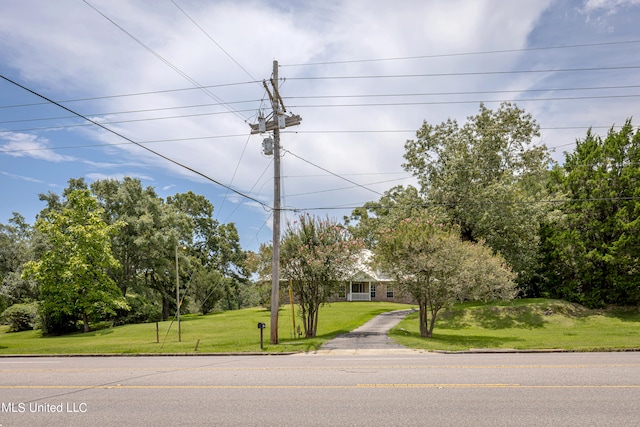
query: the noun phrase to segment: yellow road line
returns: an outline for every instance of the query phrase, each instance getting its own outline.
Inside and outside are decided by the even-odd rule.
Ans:
[[[120,389],[124,390],[129,389],[187,389],[191,390],[204,389],[352,389],[375,388],[385,389],[386,388],[496,388],[549,389],[640,389],[640,385],[532,385],[510,384],[409,384],[367,384],[345,385],[100,385],[96,386],[88,385],[24,385],[0,386],[0,389],[73,389],[77,390],[90,389],[111,389],[115,390]]]
[[[507,370],[516,369],[572,369],[609,368],[629,368],[640,367],[640,363],[632,364],[599,364],[595,365],[583,364],[575,365],[571,364],[561,365],[364,365],[342,366],[328,366],[320,367],[316,366],[298,367],[179,367],[141,367],[95,368],[45,369],[0,369],[0,372],[13,373],[70,373],[103,372],[140,371],[169,372],[210,371],[327,371],[347,369],[351,370],[358,369],[366,370],[373,369],[420,369],[424,370],[443,369],[470,369],[503,369]]]

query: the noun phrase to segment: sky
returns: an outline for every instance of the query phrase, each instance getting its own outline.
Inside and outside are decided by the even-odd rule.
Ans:
[[[282,200],[284,221],[304,213],[340,220],[354,208],[378,199],[384,192],[397,185],[416,185],[416,179],[402,169],[404,145],[424,123],[437,124],[451,118],[463,123],[478,111],[481,102],[492,109],[509,100],[533,115],[542,128],[533,145],[545,144],[560,163],[590,127],[601,136],[635,116],[634,126],[640,121],[640,0],[327,0],[323,1],[267,0],[2,0],[0,20],[0,223],[6,223],[17,211],[31,224],[44,205],[37,195],[50,192],[61,193],[70,178],[83,178],[89,183],[102,179],[138,178],[163,198],[190,190],[213,202],[215,218],[222,223],[235,222],[243,249],[255,250],[272,239],[273,157],[264,153],[261,144],[268,134],[250,134],[250,125],[272,112],[264,82],[272,77],[274,61],[278,63],[278,86],[287,114],[300,115],[301,124],[281,130]]]

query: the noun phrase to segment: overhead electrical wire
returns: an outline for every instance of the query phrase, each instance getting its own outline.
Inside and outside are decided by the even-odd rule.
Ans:
[[[535,51],[547,50],[568,49],[588,47],[608,46],[640,43],[640,40],[628,40],[626,41],[604,42],[597,43],[579,44],[541,47],[535,47],[514,49],[510,49],[483,51],[425,55],[387,58],[365,59],[353,60],[317,62],[290,64],[280,64],[279,67],[290,67],[313,66],[323,65],[346,64],[372,62],[378,62],[425,59],[464,56],[481,55]]]
[[[640,197],[612,197],[610,198],[595,198],[573,199],[558,199],[527,201],[514,201],[502,202],[488,201],[480,205],[490,204],[493,205],[521,205],[544,204],[560,204],[576,202],[604,202],[629,201],[640,200]],[[329,210],[343,210],[347,209],[352,210],[363,208],[365,203],[370,203],[368,202],[364,202],[359,206],[355,205],[347,206],[347,205],[331,207],[314,207],[298,208],[294,211],[306,211]],[[437,203],[424,201],[426,202],[417,205],[413,205],[414,208],[424,208],[444,206],[453,207],[463,205],[459,203]],[[392,209],[397,206],[384,206],[387,208]],[[478,207],[478,204],[473,205]]]
[[[244,72],[257,83],[260,84],[260,83],[256,78],[252,76],[250,72],[244,67],[226,50],[205,30],[180,6],[174,0],[170,0],[194,25],[213,43],[230,59]]]
[[[153,49],[144,43],[127,30],[94,6],[87,0],[81,0],[87,5],[127,35],[142,47],[166,65],[203,92],[209,96],[225,105],[228,110],[232,112],[244,121],[248,119],[229,105],[226,105],[225,101],[206,88],[194,79],[185,73]]]
[[[299,156],[287,149],[281,148],[282,151],[291,155],[311,165],[332,175],[336,177],[344,180],[359,187],[376,194],[382,196],[383,194],[375,190],[368,188],[365,186],[333,172],[323,167],[303,158]]]
[[[352,107],[386,107],[401,106],[424,105],[438,105],[461,104],[499,103],[504,103],[506,102],[515,103],[549,101],[567,101],[576,100],[599,99],[608,99],[631,98],[640,97],[640,94],[630,94],[626,95],[606,95],[600,96],[568,97],[540,98],[503,99],[495,100],[491,99],[469,100],[443,101],[401,102],[391,103],[372,103],[350,104],[326,104],[304,105],[291,105],[290,108],[341,108]]]
[[[640,65],[630,65],[628,66],[621,66],[569,68],[547,69],[519,70],[499,71],[501,70],[487,71],[463,72],[431,73],[415,74],[372,75],[328,76],[289,77],[287,80],[324,80],[375,79],[406,78],[439,77],[455,77],[464,76],[487,75],[522,74],[533,73],[548,73],[571,72],[605,71],[626,70],[631,70],[640,69]]]
[[[170,0],[173,5],[179,10],[213,43],[228,57],[253,80],[256,80],[247,70],[212,37],[181,7],[173,0]],[[244,146],[229,184],[229,186],[233,185],[236,176],[241,163],[244,156],[251,136],[249,135]],[[216,219],[217,219],[228,197],[229,191],[228,189],[223,198],[222,204],[217,212]]]
[[[107,99],[153,95],[159,94],[170,93],[185,91],[191,91],[205,89],[254,84],[260,82],[252,81],[248,81],[244,82],[230,83],[225,84],[207,85],[200,87],[195,87],[171,89],[123,94],[98,96],[63,100],[57,101],[62,104],[68,103],[92,101],[106,99]],[[0,109],[7,108],[28,107],[42,105],[47,105],[50,103],[44,102],[38,102],[36,103],[31,103],[7,105],[0,105]],[[235,102],[224,102],[227,104],[232,104]],[[223,105],[221,102],[219,105]]]
[[[0,75],[1,78],[14,85],[72,114],[94,125],[147,151],[172,163],[182,168],[187,170],[237,194],[242,197],[257,203],[267,210],[273,209],[263,202],[253,197],[247,195],[216,180],[197,170],[183,164],[150,148],[145,145],[135,141],[77,112],[46,97],[3,75]]]
[[[348,130],[329,130],[281,131],[281,134],[324,134],[377,133],[410,133],[415,134],[418,129],[370,130],[363,129],[357,130]],[[93,148],[113,146],[128,145],[133,144],[130,142],[115,143],[88,144],[69,146],[11,149],[0,149],[0,152],[9,153],[15,153],[37,151],[51,151],[75,149]],[[138,144],[146,144],[172,142],[204,140],[213,139],[222,139],[246,137],[246,133],[241,134],[213,135],[194,137],[175,138],[137,141]],[[568,130],[591,129],[606,129],[619,128],[623,125],[612,125],[590,126],[542,126],[539,130]],[[556,148],[575,144],[575,141],[566,144],[556,145],[548,148]],[[0,134],[4,133],[24,131],[25,130],[0,130]],[[370,174],[364,173],[358,175],[368,175]],[[40,129],[52,129],[50,128],[37,128]]]
[[[640,85],[626,85],[622,86],[610,86],[588,87],[533,89],[478,91],[450,92],[412,93],[386,94],[335,95],[285,96],[282,100],[303,99],[311,100],[314,99],[334,99],[357,98],[379,98],[402,97],[439,96],[486,94],[517,93],[528,93],[568,91],[585,91],[640,88]],[[173,110],[219,106],[224,105],[221,103],[208,103],[206,104],[199,104],[154,108],[120,111],[105,112],[85,114],[89,116],[99,116],[129,114]],[[76,116],[59,116],[57,117],[48,117],[10,120],[0,121],[0,124],[53,120],[72,118]],[[229,102],[226,104],[232,104],[255,103],[261,101],[254,98],[254,100],[236,101]],[[600,95],[605,96],[617,97],[617,95]],[[240,110],[245,112],[254,110]],[[1,108],[8,108],[9,106],[0,107]]]

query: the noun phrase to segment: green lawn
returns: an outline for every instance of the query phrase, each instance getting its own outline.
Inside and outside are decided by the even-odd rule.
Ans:
[[[420,338],[417,313],[412,314],[406,318],[391,331],[392,338],[405,346],[422,349],[458,351],[472,349],[561,349],[583,351],[640,348],[640,309],[589,310],[579,305],[556,300],[534,299],[524,299],[498,304],[486,305],[479,303],[469,303],[457,305],[451,309],[442,312],[438,317],[432,339]]]
[[[0,354],[47,354],[132,353],[194,353],[199,341],[197,353],[225,352],[261,352],[258,322],[265,322],[268,328],[264,330],[264,352],[283,352],[316,350],[326,341],[341,333],[347,332],[361,325],[378,314],[408,307],[402,304],[354,302],[329,304],[321,308],[317,337],[312,339],[298,339],[293,333],[291,307],[282,307],[279,314],[279,345],[269,345],[270,312],[263,308],[253,308],[206,315],[191,315],[181,316],[181,328],[182,342],[178,342],[177,324],[168,321],[159,323],[159,344],[156,337],[156,323],[140,324],[101,329],[87,333],[79,333],[56,337],[43,337],[40,331],[31,331],[15,333],[4,333],[7,327],[0,327]],[[296,325],[300,324],[300,318],[296,316]]]
[[[0,354],[173,353],[196,353],[195,346],[200,339],[197,353],[235,352],[295,352],[316,350],[325,342],[339,334],[351,331],[376,315],[388,311],[413,307],[408,305],[388,303],[353,302],[329,304],[321,309],[317,338],[310,339],[298,338],[293,335],[291,312],[289,307],[282,307],[279,318],[279,345],[269,345],[269,312],[261,307],[206,315],[189,315],[181,317],[182,342],[178,342],[176,322],[159,322],[159,343],[156,342],[156,324],[142,324],[100,329],[86,334],[80,333],[58,337],[42,337],[39,331],[12,333],[5,332],[6,327],[0,327]],[[414,348],[431,350],[506,349],[562,349],[584,351],[633,348],[640,348],[640,312],[639,308],[599,311],[556,300],[535,299],[488,305],[477,303],[460,304],[440,313],[432,340],[419,337],[417,313],[411,314],[391,331],[392,338],[402,344]],[[264,334],[264,349],[260,351],[258,321],[268,324]]]

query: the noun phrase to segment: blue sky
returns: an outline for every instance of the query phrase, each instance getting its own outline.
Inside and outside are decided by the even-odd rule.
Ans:
[[[89,183],[97,179],[135,176],[163,197],[191,190],[210,199],[219,222],[235,222],[244,248],[254,250],[271,240],[272,158],[261,153],[262,135],[249,135],[249,123],[255,123],[258,111],[271,111],[262,81],[270,77],[274,58],[279,61],[280,90],[288,111],[302,116],[302,124],[282,132],[283,205],[289,217],[303,211],[340,218],[367,201],[376,200],[391,186],[414,184],[414,179],[402,170],[404,144],[425,121],[435,124],[452,117],[462,122],[477,111],[480,101],[496,108],[501,100],[511,100],[534,115],[542,127],[542,137],[533,142],[549,146],[558,161],[591,126],[599,134],[633,116],[640,121],[640,26],[640,0],[399,0],[395,2],[362,0],[310,2],[293,1],[99,0],[6,0],[0,15],[0,74],[75,111],[128,138],[124,139],[77,117],[0,78],[0,222],[5,223],[15,210],[32,222],[43,206],[37,194],[63,191],[69,178],[84,177]],[[139,147],[128,140],[142,144],[262,203],[247,199]]]

